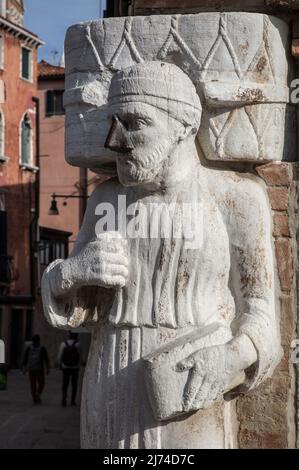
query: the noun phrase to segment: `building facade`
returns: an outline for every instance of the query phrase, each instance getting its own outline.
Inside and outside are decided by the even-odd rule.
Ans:
[[[65,84],[65,71],[63,65],[59,66],[42,61],[38,65],[38,94],[40,102],[40,112],[39,116],[40,128],[40,215],[39,219],[40,233],[39,249],[40,277],[48,265],[57,258],[66,258],[72,250],[84,215],[88,196],[93,191],[94,185],[102,182],[95,174],[87,170],[70,166],[65,160],[65,114],[63,104],[63,96]],[[54,366],[56,360],[57,352],[61,341],[67,338],[66,332],[57,330],[48,325],[42,312],[43,308],[39,299],[37,309],[39,313],[35,316],[34,327],[42,336],[43,342],[48,350],[51,362]],[[89,346],[89,335],[81,334],[80,339],[83,362]]]
[[[40,211],[39,223],[40,229],[39,253],[40,269],[40,278],[50,262],[58,258],[65,258],[71,249],[79,229],[80,221],[80,198],[60,198],[55,199],[57,211],[49,211],[54,200],[52,195],[78,195],[80,191],[79,185],[80,179],[80,170],[70,166],[65,162],[64,153],[64,147],[65,117],[63,103],[64,82],[65,76],[63,67],[57,66],[41,61],[38,65],[38,95],[40,102]],[[66,333],[61,331],[57,332],[47,324],[42,311],[42,305],[39,297],[37,306],[38,313],[35,318],[34,327],[41,335],[49,353],[52,365],[54,366],[60,342],[67,337]]]
[[[0,3],[0,96],[1,100],[0,109],[0,337],[5,340],[7,361],[13,368],[19,365],[24,343],[32,334],[35,304],[38,288],[39,271],[37,254],[38,236],[39,190],[39,167],[37,115],[38,111],[37,80],[37,50],[43,43],[37,36],[23,27],[24,1],[8,0]]]

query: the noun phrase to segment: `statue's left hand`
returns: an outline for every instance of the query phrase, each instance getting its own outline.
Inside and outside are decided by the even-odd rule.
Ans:
[[[257,359],[256,353],[252,345],[246,343],[249,339],[243,335],[236,339],[226,344],[202,349],[194,353],[176,365],[179,372],[190,370],[188,381],[186,385],[183,400],[183,407],[186,412],[196,409],[205,409],[209,407],[225,392],[231,389],[231,384],[235,382],[238,376]]]

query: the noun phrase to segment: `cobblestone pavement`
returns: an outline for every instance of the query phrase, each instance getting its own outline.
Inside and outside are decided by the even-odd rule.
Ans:
[[[79,425],[80,413],[79,406],[75,407],[68,406],[64,409],[61,405],[61,372],[57,370],[51,370],[50,375],[46,379],[46,386],[42,396],[42,405],[34,405],[32,402],[29,389],[29,381],[27,376],[23,376],[19,371],[13,371],[8,374],[8,391],[0,391],[0,449],[77,449],[80,447],[79,438]]]

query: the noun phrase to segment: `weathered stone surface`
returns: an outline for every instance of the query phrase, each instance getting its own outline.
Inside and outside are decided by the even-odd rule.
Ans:
[[[296,303],[293,292],[292,295],[282,295],[280,299],[281,307],[281,331],[282,345],[286,347],[286,355],[288,363],[290,358],[291,344],[295,337],[295,328],[296,322],[294,316],[294,312],[296,308]]]
[[[298,39],[293,39],[292,44],[292,54],[295,58],[299,58],[299,39],[297,38]]]
[[[241,448],[248,448],[252,449],[257,448],[262,449],[285,448],[289,447],[288,435],[289,429],[288,423],[287,408],[288,397],[290,388],[290,380],[288,375],[276,377],[271,380],[266,381],[258,390],[239,400],[238,405],[238,414],[242,417],[239,435],[239,443]]]
[[[267,184],[271,186],[288,186],[292,183],[293,175],[292,169],[291,165],[287,163],[283,163],[275,162],[276,163],[271,163],[256,167],[256,170],[259,176],[264,179]]]
[[[108,130],[107,109],[108,90],[115,71],[136,63],[152,60],[170,61],[182,68],[190,77],[207,104],[204,108],[202,123],[198,135],[199,143],[207,159],[227,161],[268,161],[294,158],[288,154],[285,131],[289,106],[288,74],[289,70],[288,57],[285,52],[288,42],[288,25],[281,20],[264,15],[244,13],[203,13],[196,15],[187,15],[117,18],[110,18],[100,22],[92,22],[73,26],[68,31],[66,41],[66,152],[68,161],[72,164],[93,167],[110,172],[115,157],[104,145]]]
[[[83,448],[212,448],[233,447],[236,440],[234,419],[235,401],[224,403],[223,394],[241,384],[243,392],[254,390],[271,375],[281,356],[272,235],[271,212],[264,183],[252,173],[236,172],[201,164],[196,138],[208,160],[256,161],[281,160],[284,143],[285,112],[288,100],[287,76],[288,62],[284,53],[287,42],[287,27],[282,21],[262,15],[229,13],[188,16],[114,19],[82,24],[69,28],[66,43],[67,80],[65,97],[68,159],[72,163],[118,176],[96,189],[89,201],[85,219],[71,256],[66,260],[57,260],[48,267],[43,278],[44,312],[52,326],[66,329],[86,324],[93,333],[83,392],[81,438]],[[287,398],[286,377],[280,377],[283,387],[267,382],[261,403],[260,432],[269,447],[276,441],[285,446],[285,436],[278,432],[285,427],[285,415],[281,406]],[[285,291],[293,281],[288,271],[290,254],[280,238],[276,243],[279,277]],[[289,186],[269,187],[273,209],[287,211]],[[284,185],[288,168],[282,166],[286,174],[280,178],[273,170],[264,169],[264,178]],[[191,221],[191,239],[181,227],[179,221]],[[270,416],[269,398],[274,389],[278,397]],[[164,229],[155,236],[143,230],[149,226]],[[246,404],[253,396],[252,391],[239,408],[247,418]],[[242,420],[243,437],[254,429]],[[181,215],[184,204],[193,212]]]
[[[272,209],[278,211],[287,211],[289,207],[289,205],[290,189],[286,187],[269,187],[268,189],[268,193]]]
[[[291,291],[293,286],[294,270],[291,241],[287,239],[279,239],[275,241],[276,258],[277,262],[278,273],[281,285],[282,291]]]
[[[291,236],[289,220],[289,215],[287,214],[275,213],[273,217],[274,226],[273,229],[273,235],[276,237],[289,237]]]

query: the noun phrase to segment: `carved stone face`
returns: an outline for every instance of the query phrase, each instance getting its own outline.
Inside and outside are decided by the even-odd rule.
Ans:
[[[135,186],[143,184],[158,182],[163,175],[164,168],[168,166],[169,158],[171,154],[181,139],[185,132],[185,126],[175,119],[169,116],[167,112],[158,109],[148,104],[136,102],[134,103],[125,103],[113,106],[112,115],[112,122],[108,137],[105,146],[116,152],[116,157],[117,171],[120,182],[125,186]]]

